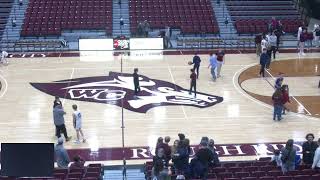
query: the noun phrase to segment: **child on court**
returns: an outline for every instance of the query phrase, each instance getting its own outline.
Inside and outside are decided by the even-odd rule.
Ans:
[[[76,131],[77,136],[77,140],[74,142],[77,144],[81,143],[80,142],[80,135],[81,135],[83,140],[81,141],[84,143],[86,142],[86,138],[85,140],[84,135],[82,129],[82,115],[80,111],[78,109],[77,105],[73,104],[75,105],[72,105],[73,111],[74,109],[73,116],[73,124]]]

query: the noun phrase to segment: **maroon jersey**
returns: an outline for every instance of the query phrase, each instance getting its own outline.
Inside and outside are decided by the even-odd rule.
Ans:
[[[193,83],[197,82],[196,81],[197,76],[195,72],[193,72],[190,76],[191,82]]]

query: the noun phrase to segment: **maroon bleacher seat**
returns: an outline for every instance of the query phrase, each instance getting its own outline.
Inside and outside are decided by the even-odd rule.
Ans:
[[[292,178],[292,176],[279,176],[278,175],[277,180],[291,180]]]
[[[251,176],[259,178],[257,177],[261,177],[266,176],[266,172],[264,171],[253,171],[255,172],[251,172]]]
[[[312,176],[308,175],[295,175],[297,176],[293,176],[293,180],[307,180]]]
[[[274,180],[274,177],[270,176],[262,176],[264,177],[260,177],[259,180]]]
[[[237,163],[229,162],[224,164],[221,166],[228,168],[232,167],[236,167],[237,165]]]
[[[234,173],[235,177],[240,178],[246,177],[250,176],[250,173],[248,172],[236,172]]]
[[[70,168],[69,173],[79,173],[83,174],[85,170],[84,168],[78,168],[74,169],[71,169]]]
[[[239,164],[238,162],[238,167],[243,167],[252,166],[252,162],[240,162]]]
[[[293,176],[296,175],[297,175],[301,172],[297,170],[292,170],[294,171],[289,171],[285,174],[288,175]]]
[[[257,178],[255,177],[245,177],[240,179],[244,180],[257,180]]]
[[[95,167],[102,168],[102,164],[98,163],[94,163],[92,164],[88,164],[88,167]],[[152,161],[151,162],[152,164]]]
[[[319,180],[320,178],[320,174],[314,174],[316,175],[312,175],[310,180]]]
[[[96,178],[100,176],[100,173],[96,172],[88,172],[83,176],[86,177],[95,177]]]
[[[217,176],[217,177],[222,179],[229,178],[230,178],[234,175],[230,172],[220,172],[222,173],[218,173]]]
[[[273,170],[277,170],[278,168],[278,167],[270,165],[266,165],[268,166],[261,166],[260,169],[261,171],[265,171],[265,172]]]
[[[75,1],[65,0],[49,0],[51,1],[43,0],[30,0],[28,7],[26,11],[24,23],[22,27],[21,36],[46,36],[53,35],[57,36],[61,35],[61,30],[87,30],[91,29],[98,30],[106,30],[106,27],[112,27],[112,0],[79,0]],[[108,28],[107,33],[112,33],[112,28]]]
[[[241,172],[242,171],[242,167],[231,167],[226,169],[228,170],[226,171],[234,173],[237,172]]]
[[[215,167],[217,168],[213,168],[212,171],[212,172],[217,173],[219,173],[226,172],[226,168],[222,167]]]
[[[67,177],[69,178],[67,179],[73,178],[77,178],[81,179],[82,177],[82,173],[69,173]]]
[[[243,170],[247,172],[252,172],[260,170],[259,169],[259,167],[257,166],[247,166],[249,167],[244,167]]]
[[[239,34],[254,34],[258,33],[267,32],[267,24],[270,23],[271,17],[276,17],[277,20],[281,20],[284,29],[283,30],[288,33],[295,33],[302,21],[300,18],[300,14],[296,8],[290,0],[284,1],[253,1],[241,0],[235,1],[227,0],[226,2],[227,8],[230,14],[232,19],[235,23],[235,27]]]
[[[130,29],[132,33],[136,33],[137,27],[139,23],[145,20],[149,22],[151,28],[159,29],[168,26],[172,28],[180,28],[183,33],[218,33],[219,29],[213,11],[210,0],[195,1],[191,0],[166,0],[162,1],[158,0],[129,0]]]

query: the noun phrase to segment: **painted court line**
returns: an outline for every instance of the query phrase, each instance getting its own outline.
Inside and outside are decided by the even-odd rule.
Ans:
[[[310,113],[311,112],[307,110],[303,104],[296,99],[292,93],[291,92],[291,97],[305,110],[308,114],[309,115],[313,115]],[[267,70],[266,71],[275,81],[276,78]],[[268,83],[272,86],[269,82]]]
[[[0,79],[2,79],[4,83],[4,89],[2,93],[0,94],[0,98],[2,98],[6,93],[8,89],[8,84],[6,79],[0,74]]]
[[[269,105],[255,99],[244,92],[243,91],[240,87],[241,86],[237,83],[238,81],[237,77],[239,76],[241,72],[242,72],[246,69],[255,65],[257,65],[257,63],[252,63],[254,64],[250,64],[245,67],[244,67],[240,69],[234,74],[233,79],[233,84],[235,88],[237,91],[238,92],[245,97],[250,100],[265,107],[269,109],[273,109],[273,107]]]
[[[169,65],[168,64],[168,68],[167,66],[170,75],[171,77],[171,79],[174,85],[176,86],[176,85],[171,69]],[[187,119],[189,118],[187,116],[185,110],[183,106],[181,106],[183,114],[184,114],[184,118]]]

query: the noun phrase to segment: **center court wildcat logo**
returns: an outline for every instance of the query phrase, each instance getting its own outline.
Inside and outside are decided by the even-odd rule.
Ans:
[[[189,94],[188,90],[172,83],[160,80],[152,79],[142,75],[139,76],[141,91],[137,96],[134,96],[134,87],[132,74],[112,72],[109,72],[109,76],[101,76],[81,78],[57,81],[50,83],[29,83],[34,87],[39,90],[50,95],[73,100],[92,102],[116,105],[120,107],[123,100],[123,107],[128,110],[141,113],[145,113],[150,109],[157,106],[178,105],[195,106],[193,107],[204,108],[212,106],[223,101],[222,97],[201,93],[197,93],[197,98]]]

